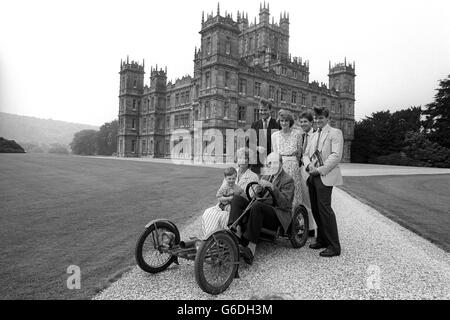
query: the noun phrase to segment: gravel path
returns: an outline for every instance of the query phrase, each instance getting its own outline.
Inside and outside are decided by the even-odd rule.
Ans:
[[[227,291],[217,297],[204,293],[197,285],[194,277],[193,262],[180,259],[180,266],[173,265],[167,270],[156,275],[148,274],[136,267],[104,291],[98,294],[94,299],[269,299],[279,298],[288,299],[450,299],[450,255],[436,246],[390,220],[373,209],[353,198],[343,191],[335,188],[333,194],[333,204],[337,217],[342,249],[341,257],[323,258],[318,255],[319,251],[310,249],[306,246],[300,249],[293,249],[288,241],[282,240],[276,244],[264,243],[258,246],[255,261],[251,267],[242,262],[240,268],[240,279],[235,279]],[[182,239],[198,234],[200,229],[200,220],[196,219],[181,231]]]

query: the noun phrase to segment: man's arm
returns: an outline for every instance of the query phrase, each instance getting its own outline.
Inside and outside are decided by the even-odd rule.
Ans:
[[[274,194],[277,202],[277,206],[283,209],[287,209],[292,207],[292,203],[294,195],[295,189],[295,187],[293,179],[290,179],[284,183],[279,187],[281,188],[272,188]]]
[[[336,129],[332,131],[334,132],[330,132],[331,148],[331,152],[329,156],[324,161],[324,165],[317,169],[321,175],[326,175],[338,165],[341,160],[343,151],[343,135],[341,130]]]

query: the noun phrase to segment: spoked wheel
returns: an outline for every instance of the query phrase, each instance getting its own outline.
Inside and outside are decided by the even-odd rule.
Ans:
[[[137,263],[142,270],[151,273],[156,273],[164,270],[177,260],[176,256],[167,253],[167,249],[171,248],[175,245],[179,244],[180,240],[179,232],[176,227],[167,221],[157,221],[146,228],[144,232],[140,237],[137,243],[135,251],[135,255]]]
[[[299,248],[304,246],[307,240],[308,236],[309,222],[308,217],[308,213],[305,207],[299,204],[295,209],[290,229],[290,234],[289,238],[293,247],[295,248]]]
[[[219,231],[210,236],[207,240],[203,242],[197,252],[195,262],[195,279],[201,289],[205,292],[215,295],[221,293],[227,289],[235,276],[239,263],[239,256],[238,247],[232,235],[227,232]]]

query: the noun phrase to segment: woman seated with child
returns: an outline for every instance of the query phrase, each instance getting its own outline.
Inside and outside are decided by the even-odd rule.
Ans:
[[[202,225],[203,237],[205,238],[210,234],[215,231],[226,228],[228,223],[231,199],[232,199],[234,195],[240,195],[246,198],[245,189],[250,182],[258,182],[258,176],[249,169],[249,150],[242,148],[237,151],[237,159],[238,169],[231,167],[225,169],[224,174],[225,178],[216,195],[218,200],[218,204],[205,210],[202,217]]]

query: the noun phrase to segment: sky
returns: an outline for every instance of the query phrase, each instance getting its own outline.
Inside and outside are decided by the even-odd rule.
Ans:
[[[78,0],[0,0],[0,111],[43,118],[96,125],[113,120],[118,115],[119,69],[121,59],[145,60],[146,75],[145,82],[149,81],[150,65],[167,66],[169,81],[193,73],[194,48],[200,44],[201,15],[217,11],[217,1],[131,0],[124,1]],[[389,0],[365,1],[350,0],[290,1],[279,0],[270,2],[270,12],[278,22],[281,11],[290,13],[290,54],[310,60],[310,81],[328,82],[328,62],[356,61],[356,87],[355,117],[359,120],[377,111],[389,109],[393,111],[412,106],[424,105],[432,101],[440,80],[450,75],[450,0],[397,1]],[[235,19],[238,10],[247,12],[251,22],[258,16],[261,1],[220,0],[221,15],[230,11]]]

